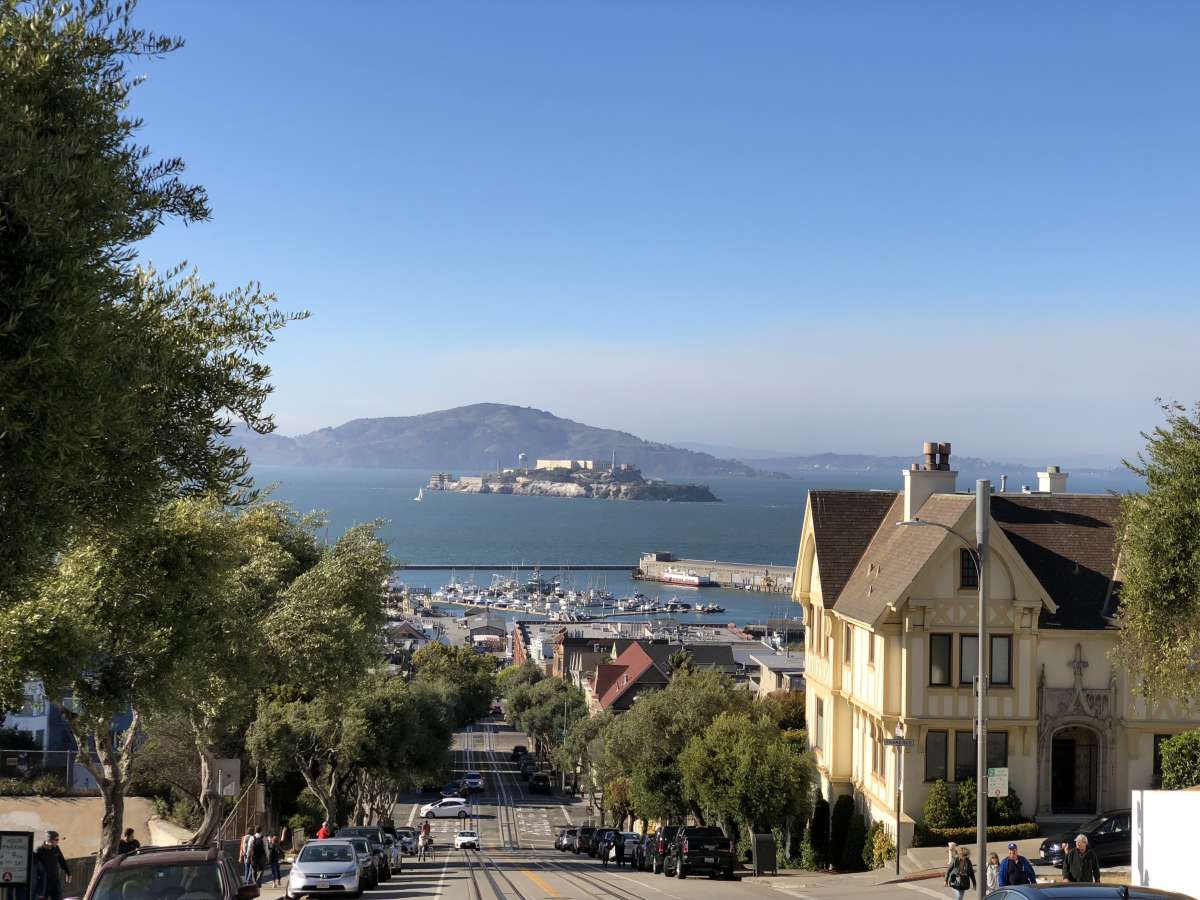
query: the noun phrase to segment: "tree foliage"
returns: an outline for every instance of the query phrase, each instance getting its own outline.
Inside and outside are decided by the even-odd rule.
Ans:
[[[473,649],[434,642],[413,654],[412,663],[419,679],[435,684],[447,685],[454,689],[457,702],[454,719],[456,725],[463,726],[477,721],[487,715],[497,694],[495,661],[490,655],[475,653]]]
[[[1182,733],[1163,741],[1160,748],[1162,763],[1162,788],[1169,790],[1183,790],[1200,785],[1200,728]]]
[[[532,684],[519,685],[513,690],[508,703],[508,719],[519,729],[535,739],[539,747],[552,754],[562,745],[572,725],[588,716],[586,700],[581,690],[558,679],[541,679]]]
[[[142,122],[129,113],[130,94],[138,80],[129,76],[128,63],[168,54],[183,45],[179,38],[154,35],[132,26],[132,4],[2,0],[0,9],[0,408],[0,606],[11,603],[20,587],[91,529],[100,534],[122,526],[138,510],[177,492],[229,491],[232,484],[246,485],[247,462],[239,448],[224,441],[233,417],[264,433],[273,427],[261,408],[270,388],[261,354],[290,317],[274,309],[274,298],[254,284],[224,294],[192,272],[138,269],[136,246],[167,219],[200,222],[209,216],[205,191],[182,180],[182,159],[155,160],[134,138]]]
[[[496,689],[499,696],[509,700],[516,689],[523,686],[530,686],[544,679],[545,676],[541,668],[531,661],[527,661],[519,666],[510,666],[500,671],[496,677]]]
[[[1131,675],[1138,691],[1149,700],[1172,699],[1193,705],[1200,696],[1195,662],[1200,658],[1200,403],[1190,414],[1184,406],[1173,403],[1163,405],[1167,423],[1144,435],[1148,444],[1135,463],[1125,463],[1146,481],[1147,492],[1123,497],[1119,528],[1121,536],[1119,562],[1122,581],[1118,618],[1123,634],[1112,653]]]
[[[929,828],[945,828],[952,827],[957,824],[956,809],[950,789],[945,780],[939,779],[931,783],[922,811],[922,824]]]

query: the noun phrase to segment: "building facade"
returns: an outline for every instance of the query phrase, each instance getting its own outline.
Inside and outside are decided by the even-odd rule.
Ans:
[[[977,664],[977,574],[971,553],[955,537],[936,527],[901,527],[896,523],[916,518],[955,530],[974,546],[975,494],[959,493],[944,443],[921,465],[903,473],[903,491],[811,491],[807,502],[792,596],[803,608],[806,624],[805,680],[809,732],[826,798],[852,793],[863,813],[891,829],[896,819],[896,786],[901,783],[900,840],[907,844],[933,781],[959,782],[976,776],[973,685]],[[988,767],[1006,768],[1026,815],[1075,817],[1129,804],[1130,790],[1155,784],[1160,741],[1198,724],[1198,717],[1170,703],[1149,709],[1109,658],[1120,634],[1113,621],[1120,590],[1114,525],[1120,501],[1110,496],[1066,493],[1066,474],[1049,468],[1035,493],[993,493],[985,590],[988,633]],[[882,742],[898,735],[915,741],[900,770],[897,753]]]

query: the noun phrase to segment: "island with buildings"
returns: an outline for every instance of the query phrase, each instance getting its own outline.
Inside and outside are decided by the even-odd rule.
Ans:
[[[508,494],[588,499],[691,502],[719,502],[717,498],[706,485],[668,483],[660,479],[646,479],[637,467],[629,464],[599,463],[593,460],[563,459],[537,459],[533,467],[529,468],[522,453],[517,467],[483,475],[458,477],[446,472],[434,473],[426,487],[426,491],[451,491],[485,494]]]

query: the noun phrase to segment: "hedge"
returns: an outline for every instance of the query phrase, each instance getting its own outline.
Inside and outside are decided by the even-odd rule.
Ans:
[[[950,842],[970,844],[974,842],[977,832],[975,826],[950,828],[928,828],[918,823],[914,833],[914,847],[943,846]],[[987,828],[987,841],[1009,841],[1042,836],[1037,822],[1028,822],[1016,824],[991,826]]]
[[[1160,746],[1163,790],[1185,789],[1200,785],[1200,729],[1181,733],[1163,742]]]

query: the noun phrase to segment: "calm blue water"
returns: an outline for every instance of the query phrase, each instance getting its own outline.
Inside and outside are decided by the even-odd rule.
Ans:
[[[382,533],[398,562],[456,565],[455,576],[488,585],[495,569],[470,571],[470,564],[540,563],[550,570],[561,564],[619,564],[633,567],[644,550],[669,550],[682,557],[787,565],[795,562],[807,491],[814,488],[899,489],[901,475],[892,472],[840,473],[819,472],[791,480],[713,479],[707,481],[722,503],[668,503],[577,500],[556,498],[428,492],[423,503],[411,500],[430,477],[431,470],[309,468],[257,466],[253,473],[259,486],[276,485],[273,494],[301,511],[324,510],[329,518],[328,536],[331,540],[351,525],[382,518]],[[751,622],[796,612],[784,596],[715,589],[696,590],[663,589],[663,598],[676,595],[691,602],[717,602],[728,611],[706,620]],[[639,589],[652,597],[659,593],[657,586],[633,581],[622,572],[563,574],[563,582],[582,587],[601,585],[621,597]],[[409,584],[439,587],[449,579],[450,572],[409,572],[405,577]],[[1103,483],[1072,475],[1072,490],[1099,491],[1128,485]]]

